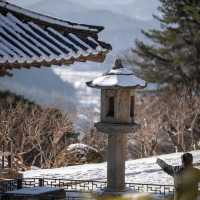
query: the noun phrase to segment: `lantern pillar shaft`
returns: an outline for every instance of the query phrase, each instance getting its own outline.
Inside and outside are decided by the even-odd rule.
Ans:
[[[108,135],[108,156],[107,160],[108,164],[107,169],[107,179],[108,183],[107,188],[108,192],[121,192],[125,191],[125,164],[127,148],[127,134],[114,134],[114,133]]]

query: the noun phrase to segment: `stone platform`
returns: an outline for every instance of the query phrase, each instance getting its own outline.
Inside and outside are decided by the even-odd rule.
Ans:
[[[35,187],[33,188],[25,188],[13,191],[7,192],[5,193],[6,199],[7,200],[65,200],[66,196],[66,193],[64,189],[55,188],[45,187]]]

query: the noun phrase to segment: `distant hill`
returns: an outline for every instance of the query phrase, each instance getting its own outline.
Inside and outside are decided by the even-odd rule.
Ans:
[[[86,7],[89,9],[95,9],[111,11],[117,14],[121,14],[125,16],[131,17],[133,19],[137,18],[138,19],[143,19],[148,20],[152,18],[152,13],[156,13],[156,9],[159,5],[159,0],[128,0],[124,1],[120,0],[100,0],[102,1],[94,0],[89,0],[85,1],[81,0],[66,0],[67,2],[72,1],[74,2],[72,3],[76,3]]]
[[[8,91],[0,91],[0,103],[1,107],[4,107],[5,109],[11,106],[16,107],[17,104],[19,103],[30,106],[30,107],[35,106],[37,105],[33,102],[24,98],[23,96],[17,95]],[[38,108],[40,107],[39,105]]]
[[[131,14],[127,15],[120,12],[115,12],[115,10],[108,10],[107,8],[97,7],[93,9],[87,8],[85,4],[85,6],[80,5],[81,3],[75,3],[71,1],[67,0],[60,0],[56,5],[54,0],[42,0],[30,6],[32,10],[63,19],[80,23],[99,25],[104,26],[105,30],[102,33],[102,38],[108,42],[112,44],[115,55],[119,51],[132,47],[135,39],[136,38],[142,37],[141,33],[141,29],[150,27],[155,26],[155,22],[151,19],[147,20],[143,20],[136,18],[131,17]],[[128,10],[128,5],[122,5],[122,8],[126,6]],[[137,5],[139,10],[142,5]],[[134,15],[134,9],[133,11],[133,17]],[[131,11],[128,12],[131,13]]]
[[[67,18],[70,16],[72,17],[74,14],[77,15],[84,11],[89,11],[86,7],[82,6],[79,4],[69,0],[59,0],[59,1],[55,3],[55,0],[41,0],[34,2],[34,1],[28,6],[27,7],[33,10],[50,15],[68,20]],[[69,20],[71,20],[70,18]],[[82,21],[84,21],[83,19]]]

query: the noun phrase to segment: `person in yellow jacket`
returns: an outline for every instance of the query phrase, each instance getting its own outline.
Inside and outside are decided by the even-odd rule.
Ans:
[[[174,178],[174,182],[175,190],[174,200],[197,200],[198,196],[198,184],[200,181],[200,170],[196,168],[193,167],[193,158],[192,154],[188,153],[186,153],[182,155],[182,165],[180,166],[173,166],[169,165],[165,162],[162,160],[158,158],[157,160],[157,164],[168,174]]]

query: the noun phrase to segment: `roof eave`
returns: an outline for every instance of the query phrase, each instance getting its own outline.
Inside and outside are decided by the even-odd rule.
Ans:
[[[119,86],[121,85],[106,86],[95,85],[91,82],[93,81],[88,81],[90,82],[86,82],[86,85],[89,87],[99,89],[132,89],[136,90],[137,89],[143,89],[146,87],[146,83],[144,86],[140,85],[130,86]]]
[[[38,24],[43,25],[49,25],[53,26],[57,29],[59,29],[65,31],[66,29],[66,28],[74,30],[83,31],[94,33],[96,33],[96,34],[104,30],[104,27],[103,26],[99,26],[83,24],[76,23],[64,20],[59,19],[46,15],[41,14],[15,5],[4,1],[0,0],[0,9],[5,9],[5,11],[8,11],[15,14],[16,15],[20,18],[24,20],[33,20],[38,22]],[[50,23],[48,19],[52,20],[51,21],[51,23]]]
[[[89,61],[102,63],[105,60],[107,52],[101,52],[95,55],[81,56],[76,59],[74,58],[69,59],[53,60],[49,62],[45,61],[45,60],[41,62],[34,61],[29,63],[26,62],[22,63],[17,62],[13,63],[7,63],[9,62],[4,63],[0,63],[0,76],[4,76],[9,75],[7,76],[12,76],[12,72],[8,72],[8,70],[25,68],[28,69],[29,69],[33,67],[38,68],[45,67],[49,67],[52,65],[59,65],[57,66],[66,65],[70,65],[75,63],[76,62],[85,62]]]

